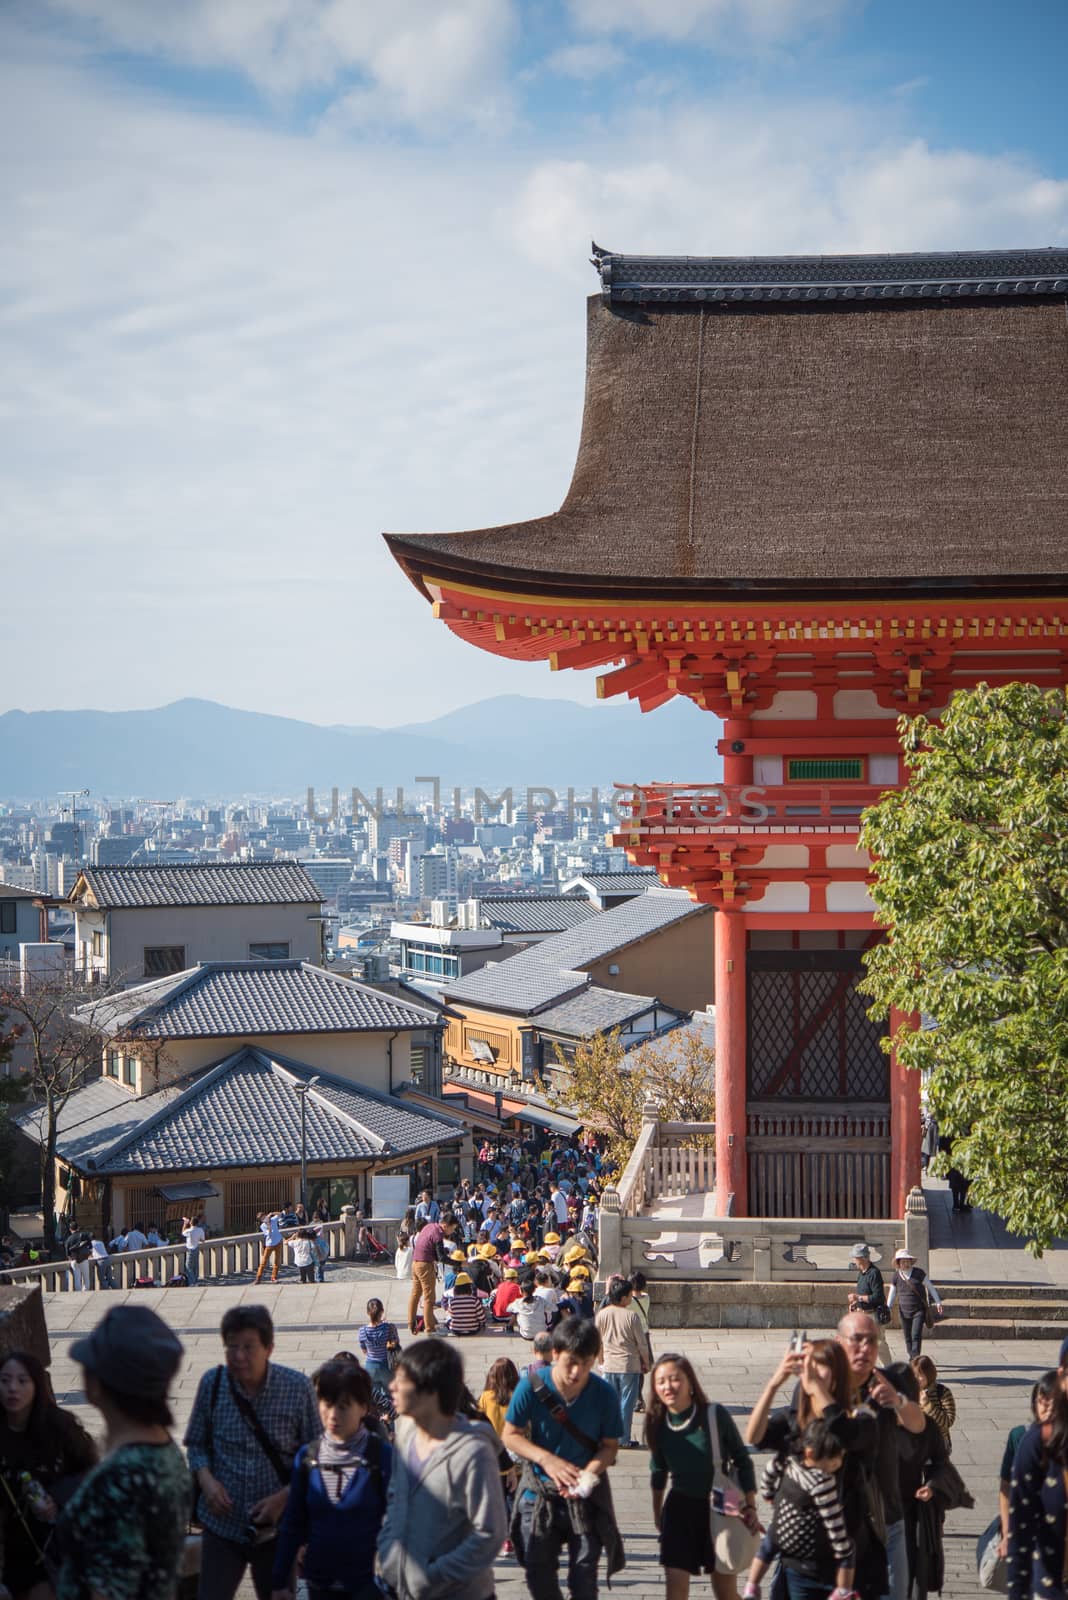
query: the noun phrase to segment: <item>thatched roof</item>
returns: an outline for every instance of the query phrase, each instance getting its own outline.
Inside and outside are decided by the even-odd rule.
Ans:
[[[533,521],[462,533],[388,536],[394,555],[413,579],[478,584],[519,594],[697,598],[730,595],[913,595],[985,592],[995,596],[1063,588],[1068,535],[1068,251],[956,257],[823,258],[735,263],[669,258],[666,264],[613,256],[604,294],[590,299],[585,410],[575,474],[560,512]],[[920,270],[955,263],[961,268],[940,287]],[[791,283],[824,286],[791,300]],[[1032,264],[1028,277],[998,276]],[[715,299],[721,281],[736,288]]]

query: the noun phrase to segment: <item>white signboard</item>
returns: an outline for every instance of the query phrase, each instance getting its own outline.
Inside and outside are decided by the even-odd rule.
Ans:
[[[410,1177],[406,1175],[381,1175],[373,1174],[372,1179],[372,1218],[379,1220],[401,1220],[410,1202]]]

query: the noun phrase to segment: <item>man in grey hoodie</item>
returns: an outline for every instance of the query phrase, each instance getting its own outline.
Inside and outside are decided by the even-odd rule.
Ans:
[[[493,1564],[507,1535],[507,1521],[497,1451],[489,1429],[458,1415],[464,1383],[463,1363],[458,1353],[443,1340],[432,1338],[404,1348],[390,1388],[397,1414],[395,1448],[387,1512],[378,1540],[379,1578],[398,1600],[489,1600],[494,1592]]]

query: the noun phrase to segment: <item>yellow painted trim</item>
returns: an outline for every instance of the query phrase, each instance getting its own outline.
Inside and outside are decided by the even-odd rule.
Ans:
[[[420,574],[420,580],[439,589],[515,605],[532,604],[560,605],[560,595],[520,595],[513,591],[493,589]],[[789,610],[790,606],[781,599],[764,602],[741,597],[736,601],[725,598],[715,601],[681,599],[671,602],[672,612],[677,614],[684,610],[705,611],[717,615],[728,609],[751,611]],[[663,615],[665,599],[624,601],[617,595],[602,598],[578,597],[566,603],[575,607],[604,606],[620,610],[653,610]],[[1015,597],[1016,604],[1057,604],[1068,602],[1068,591],[1062,594]],[[953,605],[982,606],[1008,603],[1004,598],[992,593],[983,598],[955,601]],[[814,601],[806,604],[806,613],[818,604],[821,609],[832,609],[836,606],[855,607],[854,599],[840,601]],[[917,611],[926,605],[946,607],[945,597],[936,597],[926,602],[918,599],[912,603]],[[900,600],[881,602],[876,599],[866,599],[865,604],[871,606],[900,606]],[[583,614],[583,625],[590,626],[594,620]],[[899,619],[892,617],[890,626],[899,626]],[[1013,618],[1001,618],[1004,624],[1011,625]],[[650,618],[650,624],[655,627],[657,618]]]

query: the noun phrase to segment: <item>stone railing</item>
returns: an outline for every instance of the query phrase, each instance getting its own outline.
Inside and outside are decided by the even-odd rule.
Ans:
[[[896,1249],[907,1248],[926,1271],[929,1261],[929,1233],[925,1202],[921,1190],[912,1190],[904,1219],[683,1218],[665,1215],[623,1215],[617,1191],[608,1190],[602,1198],[600,1237],[600,1277],[641,1270],[651,1282],[690,1280],[745,1280],[759,1282],[815,1282],[848,1279],[851,1244],[861,1238],[870,1246],[873,1261],[889,1276]]]
[[[165,1286],[186,1269],[186,1249],[184,1243],[132,1252],[120,1252],[103,1259],[90,1258],[90,1281],[95,1289],[134,1287],[137,1281],[152,1278],[159,1286]],[[201,1281],[255,1271],[260,1260],[264,1237],[258,1232],[206,1240],[199,1248],[198,1276]],[[6,1270],[1,1281],[11,1284],[40,1282],[44,1292],[68,1292],[74,1289],[74,1279],[69,1264],[65,1260]],[[323,1236],[329,1240],[331,1259],[343,1259],[353,1254],[357,1232],[354,1217],[343,1215],[342,1219],[321,1225]],[[284,1236],[290,1239],[297,1230],[285,1229]],[[376,1237],[385,1242],[376,1225]]]

